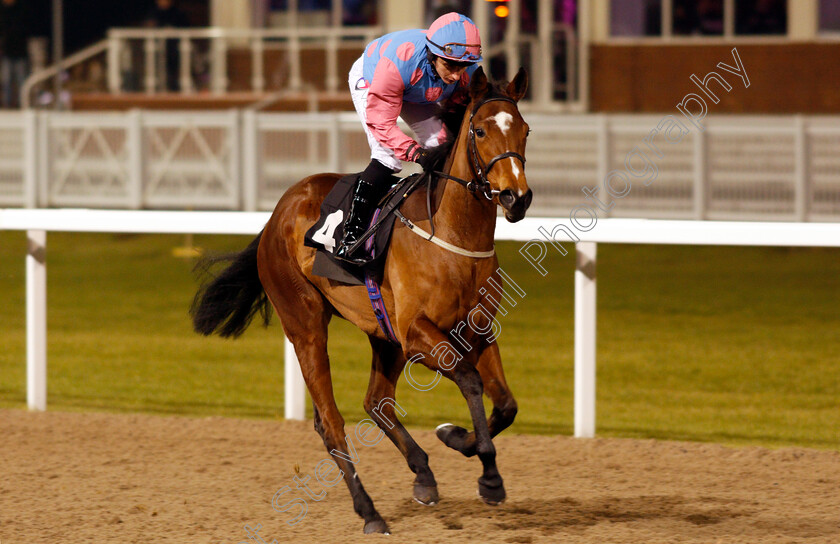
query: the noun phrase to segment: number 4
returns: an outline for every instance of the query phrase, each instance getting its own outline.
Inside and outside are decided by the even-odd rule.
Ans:
[[[313,233],[312,240],[322,244],[331,254],[336,244],[334,237],[334,232],[338,225],[342,223],[343,219],[343,210],[337,210],[327,216],[321,229]]]

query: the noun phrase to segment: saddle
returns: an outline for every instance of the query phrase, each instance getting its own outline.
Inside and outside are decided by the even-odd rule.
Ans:
[[[313,274],[351,285],[364,285],[367,277],[371,277],[377,284],[381,281],[390,238],[396,217],[395,212],[399,205],[422,181],[423,174],[413,174],[402,179],[392,176],[392,185],[388,192],[379,202],[373,215],[368,229],[357,244],[365,244],[357,251],[366,251],[373,257],[370,262],[361,267],[335,258],[334,252],[343,235],[344,220],[348,216],[353,194],[353,188],[361,173],[347,175],[339,179],[321,205],[319,220],[305,233],[304,246],[316,248],[316,255],[313,267]]]
[[[361,267],[335,258],[333,253],[343,235],[344,218],[348,215],[353,195],[353,189],[360,173],[343,176],[327,196],[321,206],[319,219],[307,232],[304,239],[305,246],[317,248],[313,267],[313,274],[351,285],[365,285],[372,305],[373,312],[382,331],[391,343],[399,345],[378,286],[381,281],[389,243],[399,204],[421,183],[424,174],[414,174],[402,179],[392,177],[393,183],[389,191],[379,202],[374,212],[368,229],[354,246],[353,252],[365,250],[372,257],[371,261]]]

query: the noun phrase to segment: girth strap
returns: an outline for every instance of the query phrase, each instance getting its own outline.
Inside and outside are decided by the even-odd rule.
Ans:
[[[399,345],[384,303],[379,285],[376,281],[372,269],[368,268],[365,272],[365,283],[368,295],[372,305],[373,312],[381,329],[390,342]],[[374,259],[376,255],[373,235],[366,242],[365,248],[370,254]],[[378,208],[375,212],[373,217],[371,223],[375,225],[382,208]]]
[[[379,324],[380,328],[389,340],[394,344],[399,345],[399,342],[396,337],[391,324],[381,293],[380,289],[371,272],[367,271],[365,274],[365,282],[369,298],[371,302],[374,314]]]

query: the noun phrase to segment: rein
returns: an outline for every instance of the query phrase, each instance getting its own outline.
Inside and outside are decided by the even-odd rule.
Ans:
[[[472,162],[472,166],[479,183],[474,180],[468,181],[440,171],[432,171],[424,172],[424,176],[428,176],[427,187],[427,210],[432,232],[428,233],[396,210],[395,213],[400,220],[410,231],[439,246],[451,252],[461,255],[474,258],[487,258],[495,255],[495,246],[489,251],[470,251],[451,244],[435,236],[435,228],[430,204],[432,173],[438,177],[454,181],[465,187],[470,193],[480,192],[487,200],[491,200],[502,191],[492,189],[487,176],[494,165],[500,160],[511,157],[519,159],[522,163],[524,169],[525,157],[518,153],[511,151],[505,152],[495,156],[487,164],[482,160],[477,146],[473,118],[482,106],[492,101],[503,101],[517,104],[513,99],[506,97],[493,97],[482,101],[475,105],[471,112],[469,121],[468,144],[468,154]]]
[[[491,250],[485,251],[472,251],[461,248],[443,240],[434,235],[435,229],[433,217],[431,211],[431,191],[432,172],[424,172],[423,176],[427,178],[427,210],[432,232],[427,232],[407,218],[396,208],[393,212],[410,231],[435,244],[451,252],[464,256],[474,258],[485,258],[492,257],[495,253],[495,245]],[[459,178],[450,177],[454,180],[464,181]]]

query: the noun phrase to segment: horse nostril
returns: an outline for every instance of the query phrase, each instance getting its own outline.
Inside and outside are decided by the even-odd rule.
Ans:
[[[512,190],[507,189],[502,191],[499,195],[499,201],[502,206],[507,209],[511,207],[515,204],[517,199],[515,195]]]
[[[525,209],[528,209],[532,201],[533,196],[533,192],[529,189],[526,193],[522,198],[522,205],[523,205]]]

